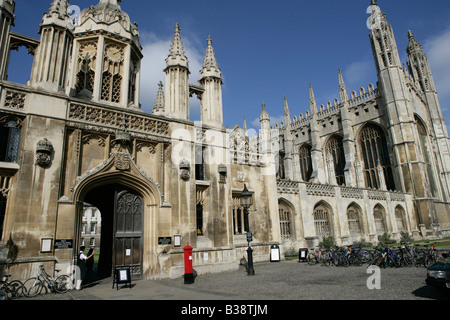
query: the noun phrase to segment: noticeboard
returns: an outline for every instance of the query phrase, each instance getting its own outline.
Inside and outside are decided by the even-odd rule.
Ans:
[[[55,239],[54,245],[55,249],[73,249],[73,239],[57,239],[56,241]]]
[[[119,284],[120,285],[126,284],[125,285],[129,284],[131,290],[131,268],[127,266],[122,266],[118,267],[115,267],[114,279],[113,284],[113,289],[115,284],[116,285],[118,291],[119,288]]]

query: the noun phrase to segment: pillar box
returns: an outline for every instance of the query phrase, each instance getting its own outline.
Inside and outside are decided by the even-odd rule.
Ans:
[[[193,264],[193,260],[192,255],[193,247],[189,246],[189,244],[187,244],[187,246],[183,248],[184,250],[184,259],[185,271],[184,280],[185,284],[192,284],[194,283]]]

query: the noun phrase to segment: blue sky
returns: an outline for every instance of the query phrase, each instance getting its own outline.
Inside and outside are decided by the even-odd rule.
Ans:
[[[259,129],[258,120],[263,100],[274,123],[282,121],[284,96],[287,97],[292,117],[309,110],[308,85],[312,83],[318,104],[325,104],[339,96],[337,70],[342,69],[348,92],[377,83],[376,75],[366,22],[369,16],[366,12],[371,0],[328,0],[318,1],[284,0],[273,1],[263,0],[184,0],[160,1],[124,0],[121,5],[123,10],[129,14],[132,21],[138,21],[144,55],[141,100],[144,110],[150,112],[156,97],[157,83],[164,80],[163,70],[173,34],[173,27],[178,21],[190,64],[191,84],[197,83],[206,48],[206,38],[212,36],[217,59],[224,77],[223,95],[224,111],[224,125],[232,127],[236,124],[242,125],[242,118],[246,117],[249,128]],[[429,56],[445,117],[450,125],[450,18],[450,0],[379,0],[378,4],[387,15],[389,21],[393,26],[401,59],[406,62],[407,31],[411,29]],[[35,37],[43,14],[50,6],[51,0],[16,0],[16,24],[13,31]],[[23,50],[13,56],[9,76],[11,81],[24,82],[29,76],[31,64],[22,63]],[[82,9],[97,4],[99,0],[71,0],[71,5],[77,5]],[[191,120],[199,120],[199,106],[194,97],[191,107]]]

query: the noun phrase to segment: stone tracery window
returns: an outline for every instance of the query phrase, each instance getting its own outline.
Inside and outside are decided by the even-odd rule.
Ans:
[[[378,205],[374,208],[373,213],[373,214],[376,230],[377,235],[383,235],[387,230],[386,231],[385,218],[384,209],[379,205]]]
[[[312,167],[311,152],[311,146],[307,145],[304,146],[299,149],[299,156],[300,166],[302,178],[304,182],[308,182],[311,178],[312,173],[313,171]]]
[[[292,239],[292,211],[290,207],[283,202],[279,202],[279,217],[280,221],[281,239],[284,240],[288,240]]]
[[[334,168],[336,179],[336,183],[339,185],[345,185],[345,176],[344,172],[345,168],[345,155],[343,145],[343,138],[339,136],[335,135],[330,138],[330,139],[327,145],[326,152],[327,155],[331,155],[334,164]]]
[[[397,228],[399,232],[401,232],[407,230],[406,224],[405,221],[405,213],[404,209],[400,206],[397,206],[395,209],[395,216],[397,224]]]
[[[395,183],[393,178],[393,174],[385,135],[382,129],[375,125],[368,125],[362,131],[360,137],[360,146],[364,164],[364,174],[366,183],[366,187],[377,189],[381,188],[378,167],[380,165],[382,169],[387,190],[395,190]]]
[[[351,237],[352,236],[356,236],[361,235],[360,215],[359,212],[358,208],[354,205],[350,205],[347,210],[347,214],[348,224]]]
[[[121,99],[122,83],[123,66],[124,56],[124,48],[116,44],[107,44],[105,47],[105,55],[103,65],[102,85],[101,92],[101,100],[119,103]]]
[[[241,206],[240,201],[240,195],[238,194],[233,194],[232,202],[233,218],[233,231],[235,235],[238,235],[246,233],[245,226],[247,222],[246,219],[249,218],[244,215],[244,210]]]
[[[81,44],[79,49],[78,64],[77,71],[78,69],[76,84],[76,91],[79,95],[84,89],[92,93],[94,88],[95,78],[95,72],[97,56],[97,43],[90,41]]]
[[[316,233],[317,236],[321,237],[330,236],[332,233],[331,225],[330,223],[330,219],[331,213],[329,208],[323,204],[320,204],[315,207],[313,214],[314,218],[314,222]]]

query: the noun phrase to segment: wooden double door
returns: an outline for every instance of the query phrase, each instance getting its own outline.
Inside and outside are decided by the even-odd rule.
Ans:
[[[127,266],[131,268],[131,274],[133,278],[140,278],[143,274],[142,266],[143,248],[143,230],[144,202],[141,196],[129,190],[124,190],[116,189],[115,198],[113,236],[113,267]]]

